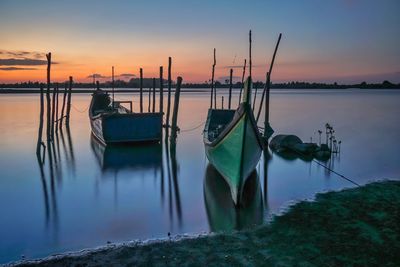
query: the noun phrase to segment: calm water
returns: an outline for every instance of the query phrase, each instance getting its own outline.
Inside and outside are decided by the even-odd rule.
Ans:
[[[245,228],[261,223],[291,202],[313,197],[316,192],[346,188],[354,185],[327,171],[317,164],[299,159],[284,159],[272,153],[266,164],[261,160],[247,187],[244,207],[239,210],[235,210],[230,199],[229,189],[212,167],[208,166],[202,142],[202,126],[195,128],[205,121],[209,100],[208,93],[182,93],[178,123],[182,131],[178,137],[177,145],[170,150],[165,144],[145,147],[103,147],[91,138],[87,109],[90,99],[90,94],[73,94],[70,132],[63,130],[53,148],[51,166],[47,152],[42,174],[35,154],[39,114],[38,95],[0,95],[0,263],[18,260],[23,255],[27,258],[36,258],[51,254],[103,245],[109,242],[120,242],[134,239],[165,238],[169,232],[173,235]],[[400,179],[400,144],[397,140],[400,136],[400,91],[378,90],[281,90],[272,92],[270,122],[276,133],[293,133],[306,140],[318,141],[317,129],[322,129],[327,121],[335,127],[337,139],[342,140],[341,153],[325,164],[361,184],[385,178]],[[135,94],[118,94],[117,100],[137,100]]]

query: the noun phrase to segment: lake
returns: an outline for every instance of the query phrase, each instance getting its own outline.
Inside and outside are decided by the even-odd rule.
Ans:
[[[271,216],[280,212],[293,202],[312,198],[318,192],[354,187],[355,185],[312,161],[307,161],[300,158],[283,158],[271,152],[262,158],[247,187],[245,203],[240,209],[235,209],[230,198],[229,189],[223,180],[207,161],[202,140],[202,132],[209,105],[209,94],[205,92],[183,92],[181,96],[178,123],[181,130],[175,147],[165,143],[142,147],[103,147],[92,137],[87,110],[90,102],[90,94],[73,94],[70,128],[58,133],[52,154],[46,153],[45,164],[39,165],[35,154],[39,119],[39,94],[0,94],[0,264],[24,258],[36,258],[48,255],[137,239],[167,238],[169,233],[173,236],[186,233],[190,234],[241,229],[267,222]],[[336,139],[342,141],[340,154],[334,154],[329,161],[321,163],[361,185],[373,181],[385,179],[400,179],[400,119],[400,90],[271,90],[270,122],[276,134],[295,134],[305,141],[319,142],[318,130],[325,131],[325,123],[329,122],[334,127]],[[115,100],[134,100],[134,111],[138,110],[138,95],[134,93],[118,93]],[[218,105],[221,95],[225,95],[225,108],[227,104],[227,90],[219,90]],[[237,106],[238,92],[233,95],[233,105]],[[145,110],[147,106],[147,94],[145,100]],[[259,125],[264,125],[261,118]],[[323,133],[322,142],[326,141]]]

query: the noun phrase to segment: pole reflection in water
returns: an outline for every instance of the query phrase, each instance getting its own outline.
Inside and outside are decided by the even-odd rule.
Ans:
[[[212,165],[208,164],[204,182],[204,198],[210,230],[214,232],[219,231],[224,231],[239,230],[262,224],[264,216],[264,206],[258,173],[254,170],[248,179],[244,187],[242,202],[240,206],[236,207],[232,199],[229,186],[224,179]]]
[[[166,175],[168,179],[168,195],[169,217],[171,223],[173,223],[174,213],[174,206],[176,216],[178,220],[179,228],[182,224],[182,216],[180,194],[178,179],[178,172],[179,166],[176,159],[176,147],[175,142],[168,144],[168,135],[165,139],[164,148],[162,143],[140,144],[125,144],[105,145],[99,141],[92,135],[90,140],[92,151],[101,170],[103,178],[110,176],[112,174],[115,181],[114,185],[117,187],[118,173],[122,171],[129,172],[127,176],[133,179],[138,176],[142,176],[146,172],[152,172],[155,180],[160,179],[160,188],[159,192],[161,196],[161,201],[164,202],[164,180]],[[165,150],[165,157],[166,169],[163,163],[163,150]],[[115,189],[115,195],[119,192]]]

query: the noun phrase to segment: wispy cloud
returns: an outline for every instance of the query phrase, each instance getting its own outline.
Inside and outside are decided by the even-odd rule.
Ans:
[[[135,74],[125,73],[123,74],[121,74],[117,76],[124,77],[136,77],[136,75]]]
[[[37,58],[35,59],[45,58],[45,53],[38,52],[34,51],[16,51],[4,50],[0,50],[0,55],[3,55],[8,57],[19,58]]]
[[[4,59],[0,59],[0,65],[7,66],[29,66],[46,65],[48,61],[44,60],[28,58],[19,59],[17,58],[6,58]],[[56,62],[52,62],[52,64],[59,64]]]
[[[87,78],[96,78],[100,79],[105,78],[111,78],[108,76],[103,76],[102,74],[94,73],[95,74],[88,75]]]
[[[28,68],[12,67],[0,67],[0,70],[5,71],[11,71],[26,70],[35,70],[38,68]]]

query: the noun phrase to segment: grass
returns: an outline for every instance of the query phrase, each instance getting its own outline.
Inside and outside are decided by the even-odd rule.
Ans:
[[[341,191],[318,194],[313,202],[306,201],[300,202],[291,207],[288,212],[280,216],[276,216],[271,223],[254,229],[240,232],[224,233],[192,239],[185,239],[178,241],[162,242],[143,245],[124,246],[91,252],[84,255],[67,256],[39,261],[25,262],[20,265],[29,266],[37,265],[46,266],[114,266],[118,265],[129,266],[311,266],[400,266],[400,182],[394,181],[387,181],[369,184],[365,186]]]

